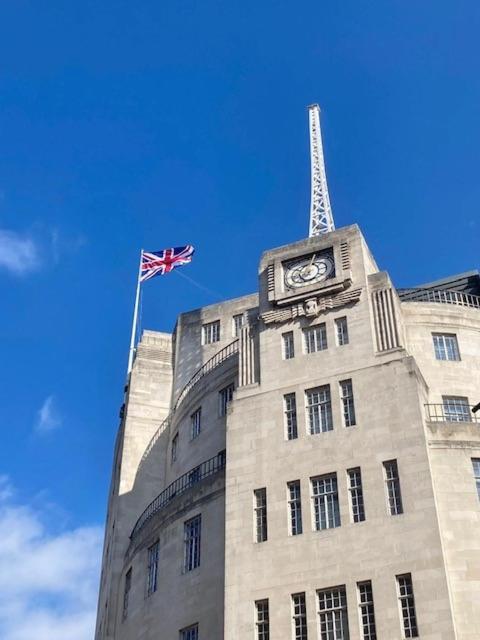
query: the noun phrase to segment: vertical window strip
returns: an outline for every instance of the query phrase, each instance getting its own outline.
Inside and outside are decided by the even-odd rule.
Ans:
[[[357,583],[357,588],[359,608],[362,633],[362,640],[377,640],[373,595],[371,581],[366,581]]]
[[[413,638],[418,637],[418,631],[412,581],[411,574],[406,574],[404,575],[396,576],[397,584],[397,588],[399,603],[402,618],[404,637],[407,638]]]
[[[178,433],[176,433],[172,440],[171,449],[171,461],[172,463],[176,461],[178,452],[178,441],[179,437]]]
[[[200,554],[201,532],[201,514],[184,523],[184,571],[186,572],[191,571],[200,566]]]
[[[336,328],[337,344],[339,346],[343,346],[349,344],[349,338],[347,321],[347,317],[336,318],[335,323]]]
[[[386,489],[387,506],[390,515],[398,515],[403,513],[403,509],[397,461],[395,460],[391,460],[383,463]]]
[[[131,589],[132,577],[132,568],[129,568],[125,575],[124,591],[123,604],[122,617],[125,621],[128,615],[128,611],[129,599]]]
[[[255,530],[256,542],[259,543],[267,540],[268,533],[267,526],[267,499],[266,488],[262,488],[254,491],[254,498],[255,504],[254,508],[255,516]]]
[[[356,420],[354,402],[352,380],[348,379],[339,382],[343,411],[343,418],[345,427],[355,426]]]
[[[306,404],[308,424],[310,435],[333,430],[333,424],[331,402],[330,385],[324,385],[313,389],[310,389],[305,392],[306,398]]]
[[[285,420],[286,435],[288,440],[296,439],[298,436],[297,413],[296,406],[296,397],[295,393],[291,393],[284,395],[284,416]]]
[[[198,632],[198,624],[197,624],[190,626],[180,631],[180,640],[198,640],[199,637]]]
[[[436,360],[453,361],[459,361],[460,357],[457,338],[455,334],[434,334],[432,335]]]
[[[327,349],[328,346],[327,341],[326,324],[324,323],[303,330],[305,351],[308,354]]]
[[[294,337],[293,330],[282,334],[283,350],[283,357],[285,360],[294,358],[295,353],[294,350]]]
[[[362,483],[361,472],[360,468],[356,468],[347,470],[348,478],[350,502],[353,523],[357,523],[365,520],[365,515]]]
[[[233,316],[233,322],[232,331],[233,337],[239,337],[242,326],[243,328],[244,322],[244,314],[242,313],[243,314],[238,314]]]
[[[201,429],[201,407],[195,411],[191,416],[191,438],[192,440],[196,438],[200,435]]]
[[[477,490],[477,494],[480,501],[480,458],[473,458],[472,461],[474,476],[475,481]]]
[[[315,530],[322,530],[341,526],[336,473],[327,475],[316,477],[311,479],[313,509]]]
[[[308,640],[307,627],[306,601],[305,597],[305,593],[299,593],[291,595],[292,604],[293,640]]]
[[[290,535],[300,535],[303,531],[301,500],[301,490],[300,481],[298,480],[287,483],[288,499],[288,503],[290,519]]]
[[[227,414],[228,405],[233,399],[234,387],[233,383],[222,389],[219,393],[219,412],[221,418]]]
[[[320,636],[321,640],[349,640],[348,620],[346,594],[344,586],[339,586],[317,592],[318,604],[318,610],[320,629]]]
[[[154,593],[157,589],[158,568],[159,546],[159,541],[158,541],[148,548],[147,576],[147,595],[149,596]]]
[[[265,600],[255,601],[256,625],[256,640],[269,640],[269,603],[268,599],[263,599]]]

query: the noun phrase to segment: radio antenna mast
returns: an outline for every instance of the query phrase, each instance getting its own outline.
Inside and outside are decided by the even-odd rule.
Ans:
[[[320,124],[320,109],[318,103],[308,106],[309,114],[310,148],[311,160],[311,199],[310,220],[309,237],[318,236],[332,231],[335,229],[328,191]]]

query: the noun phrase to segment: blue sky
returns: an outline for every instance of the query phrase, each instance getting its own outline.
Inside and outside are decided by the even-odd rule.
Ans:
[[[381,268],[388,270],[398,286],[413,285],[478,267],[480,181],[478,177],[480,140],[479,3],[465,0],[303,2],[255,1],[76,2],[19,0],[1,3],[0,16],[0,283],[2,306],[0,324],[3,373],[1,384],[0,523],[17,522],[15,543],[0,548],[0,573],[20,560],[10,552],[26,540],[44,549],[59,548],[56,564],[67,566],[62,554],[74,540],[92,558],[99,554],[114,439],[122,396],[139,250],[194,243],[198,252],[185,273],[212,291],[199,289],[175,274],[146,283],[142,324],[150,329],[172,330],[177,312],[255,291],[257,265],[262,250],[300,239],[307,234],[310,187],[306,104],[320,102],[330,194],[337,226],[359,223]],[[88,563],[70,569],[87,593],[80,604],[67,599],[62,575],[22,591],[8,609],[0,607],[0,635],[8,640],[30,639],[32,632],[17,621],[27,613],[48,639],[88,640],[96,585],[96,566]]]

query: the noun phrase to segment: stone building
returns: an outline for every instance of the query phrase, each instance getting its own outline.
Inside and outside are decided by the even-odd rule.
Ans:
[[[173,334],[145,331],[138,348],[126,395],[116,446],[106,529],[96,639],[127,640],[301,640],[374,639],[472,640],[480,638],[480,415],[471,410],[480,400],[480,275],[471,272],[412,289],[396,290],[386,272],[379,271],[358,227],[354,225],[265,252],[259,264],[259,293],[180,314]]]

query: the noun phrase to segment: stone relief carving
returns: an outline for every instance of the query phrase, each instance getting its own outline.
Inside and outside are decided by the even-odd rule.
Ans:
[[[328,310],[347,305],[348,304],[355,303],[360,299],[362,288],[349,290],[334,296],[328,296],[316,298],[312,298],[286,308],[274,309],[261,314],[261,318],[265,324],[286,322],[301,316],[312,317]]]

